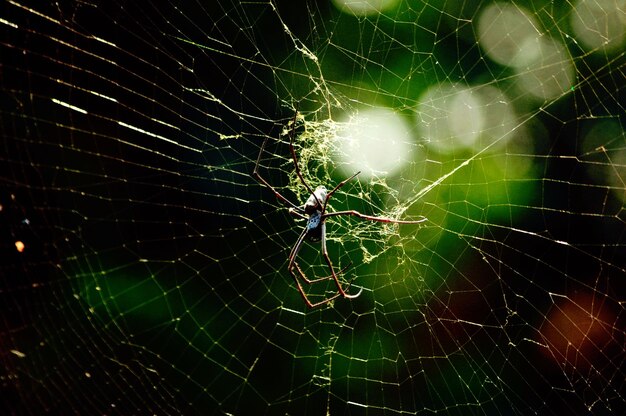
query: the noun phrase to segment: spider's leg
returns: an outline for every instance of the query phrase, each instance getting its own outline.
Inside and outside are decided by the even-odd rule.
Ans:
[[[341,296],[342,296],[341,293],[338,293],[329,298],[327,298],[319,302],[315,303],[311,303],[305,295],[301,292],[305,301],[305,302],[309,308],[314,308],[331,302]],[[348,297],[353,298],[361,294],[362,288],[357,295],[348,296]],[[351,282],[348,286],[348,289],[351,285]]]
[[[306,229],[303,231],[294,245],[289,256],[289,263],[288,268],[290,273],[293,277],[299,292],[304,301],[309,308],[314,308],[332,301],[343,294],[340,292],[333,296],[316,303],[312,303],[308,298],[298,278],[299,277],[308,284],[310,284],[330,279],[334,276],[328,276],[311,280],[307,278],[296,261],[297,256],[306,235]],[[340,274],[344,272],[352,264],[351,262],[341,270]],[[298,275],[294,271],[294,267],[297,271]]]
[[[296,110],[294,117],[292,121],[292,128],[289,134],[289,146],[292,157],[294,164],[296,173],[298,177],[303,184],[307,189],[311,195],[313,195],[319,207],[322,205],[314,191],[310,185],[306,181],[301,173],[299,166],[297,156],[293,144],[295,133],[297,117],[298,111]]]
[[[298,279],[296,277],[292,272],[299,292],[302,298],[306,304],[309,308],[315,308],[322,305],[329,303],[341,296],[342,296],[341,291],[331,297],[315,303],[312,303],[308,298]],[[354,296],[347,296],[350,297],[354,297],[358,296],[358,294]],[[350,284],[348,287],[350,287],[351,283]]]
[[[316,278],[312,280],[308,279],[304,273],[301,269],[298,263],[294,261],[294,265],[300,276],[307,284],[316,283],[316,282],[328,280],[334,278],[332,277],[334,276],[330,275],[323,277],[316,277]],[[341,269],[337,274],[338,275],[342,275],[352,264],[352,262],[350,262],[350,263]]]
[[[345,298],[355,298],[359,296],[364,288],[361,288],[357,294],[353,295],[348,294],[343,288],[334,270],[330,257],[329,257],[326,245],[326,224],[322,219],[321,228],[321,238],[322,254],[331,272],[332,277],[336,284],[340,295]]]
[[[296,281],[299,287],[298,277],[293,270],[296,269],[300,277],[308,284],[314,283],[332,278],[329,276],[324,278],[308,279],[305,275],[296,261],[297,256],[300,250],[305,237],[308,230],[305,228],[300,235],[293,247],[288,258],[289,260],[288,269]]]
[[[322,216],[322,220],[328,217],[335,216],[347,215],[354,216],[367,220],[382,222],[386,223],[409,224],[415,224],[422,223],[428,219],[424,217],[419,220],[411,221],[413,220],[398,220],[390,218],[385,217],[381,217],[366,215],[354,210],[349,210],[347,211],[341,211],[329,213],[324,213]]]
[[[305,283],[310,284],[315,283],[333,278],[333,275],[311,279],[307,278],[305,274],[300,267],[296,260],[299,252],[306,236],[307,229],[305,228],[294,245],[290,253],[289,258],[288,269],[296,281],[298,280],[296,275],[294,272],[294,268],[298,273],[299,276]],[[343,273],[352,263],[351,262],[341,270],[339,274]]]
[[[255,179],[263,184],[267,187],[274,193],[277,198],[283,202],[288,205],[297,212],[303,213],[303,208],[297,206],[281,194],[260,175],[259,170],[259,166],[260,162],[266,143],[269,138],[267,138],[263,141],[254,169],[253,174],[252,174]]]
[[[293,277],[299,292],[302,298],[306,304],[309,308],[313,308],[330,302],[336,298],[341,294],[338,294],[330,298],[328,298],[316,303],[312,303],[308,298],[297,276],[294,271],[294,267],[297,269],[301,277],[308,283],[312,283],[319,280],[310,280],[306,278],[300,268],[295,261],[295,260],[303,242],[306,235],[307,229],[305,228],[299,237],[294,246],[289,256],[289,265],[288,267],[289,271]]]
[[[294,208],[289,208],[289,213],[294,216],[296,216],[302,219],[307,220],[308,220],[309,217],[302,213],[303,210],[302,209],[298,210],[292,209]]]
[[[312,309],[318,307],[322,305],[327,304],[338,298],[342,294],[338,293],[330,298],[327,298],[323,300],[316,303],[311,303],[303,292],[301,290],[301,293],[308,307]]]
[[[358,170],[358,172],[338,184],[334,189],[329,192],[325,201],[322,212],[325,212],[328,201],[332,195],[334,193],[346,184],[346,183],[354,178],[362,172]]]

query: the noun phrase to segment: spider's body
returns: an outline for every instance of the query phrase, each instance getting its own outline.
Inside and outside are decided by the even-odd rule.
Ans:
[[[318,186],[315,190],[309,197],[302,208],[305,215],[308,215],[306,230],[306,239],[311,242],[317,242],[321,240],[321,235],[322,231],[321,227],[322,223],[322,215],[324,211],[328,194],[327,189],[323,186]]]
[[[324,186],[318,186],[315,190],[309,197],[303,207],[305,214],[310,215],[318,211],[320,212],[323,211],[328,195],[327,190]]]
[[[357,176],[360,171],[341,182],[329,192],[324,186],[318,186],[314,191],[305,180],[300,171],[293,143],[297,113],[292,120],[292,128],[289,134],[289,145],[297,176],[310,194],[307,200],[303,206],[298,206],[290,201],[279,192],[260,175],[258,171],[261,158],[267,139],[263,142],[254,168],[253,175],[259,182],[269,188],[279,200],[290,206],[290,212],[295,215],[307,220],[307,224],[294,245],[288,259],[288,270],[294,278],[300,294],[308,307],[313,308],[330,302],[340,296],[347,298],[357,298],[363,289],[354,295],[350,295],[344,290],[338,277],[351,265],[349,264],[337,273],[335,272],[326,247],[326,229],[325,222],[328,217],[347,215],[358,217],[367,220],[389,223],[416,224],[425,221],[425,218],[415,221],[396,220],[389,218],[366,215],[354,210],[333,212],[327,213],[328,201],[332,195],[349,181]],[[298,254],[305,239],[311,242],[321,242],[322,255],[331,273],[329,276],[312,279],[308,279],[296,261]],[[302,287],[299,278],[308,284],[333,279],[337,287],[337,294],[316,303],[311,303]]]
[[[307,221],[306,230],[306,238],[311,242],[319,242],[321,239],[321,234],[322,214],[320,210],[315,210],[309,217]]]

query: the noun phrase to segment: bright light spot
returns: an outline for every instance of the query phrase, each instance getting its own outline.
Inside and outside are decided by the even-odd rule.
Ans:
[[[483,127],[484,123],[483,115],[481,109],[482,104],[477,96],[476,96],[468,89],[461,89],[458,94],[451,95],[449,102],[449,110],[451,124],[450,125],[451,133],[458,138],[462,145],[469,147],[476,141]]]
[[[511,138],[506,140],[506,145],[500,152],[502,157],[496,157],[494,166],[498,167],[505,177],[513,179],[526,178],[532,174],[535,158],[535,143],[545,140],[547,133],[545,126],[537,120],[533,121],[517,128],[512,134]]]
[[[592,163],[587,166],[586,171],[596,184],[608,187],[617,199],[622,200],[622,204],[626,204],[626,149],[622,146],[626,139],[626,131],[618,121],[606,119],[595,121],[582,132],[579,153],[587,159],[598,163]]]
[[[557,98],[566,92],[568,92],[573,84],[575,71],[570,57],[566,49],[561,43],[549,38],[537,38],[534,43],[538,52],[537,57],[534,61],[528,63],[527,68],[517,67],[518,79],[520,87],[534,96],[541,99],[546,99]]]
[[[495,3],[486,8],[478,18],[478,39],[481,46],[490,58],[500,64],[513,67],[523,65],[530,60],[534,60],[538,52],[528,47],[528,41],[537,38],[539,35],[537,22],[533,18],[525,9],[511,4]]]
[[[468,147],[474,143],[483,127],[483,119],[481,109],[481,104],[468,88],[456,85],[449,85],[445,84],[435,86],[428,90],[420,99],[417,112],[418,118],[418,127],[421,131],[423,138],[432,146],[443,152],[451,151],[459,147]]]
[[[487,147],[492,147],[495,143],[502,144],[510,137],[516,122],[515,115],[507,98],[499,89],[491,86],[481,86],[472,88],[456,84],[435,85],[421,97],[417,109],[417,124],[421,137],[426,140],[429,145],[441,152],[450,152],[456,149],[470,148],[481,150]]]
[[[387,11],[394,8],[398,4],[398,0],[332,0],[333,4],[342,12],[362,16],[377,14]]]
[[[20,358],[22,358],[26,357],[26,354],[20,351],[15,349],[11,349],[10,352]]]
[[[386,108],[373,108],[360,112],[346,122],[346,128],[336,136],[336,144],[337,148],[336,157],[341,161],[340,166],[344,174],[350,175],[360,170],[362,172],[359,178],[366,178],[384,175],[391,175],[400,170],[411,160],[414,145],[409,127],[402,117],[391,110]]]
[[[571,15],[571,24],[575,35],[581,42],[585,46],[590,49],[611,50],[619,51],[624,49],[619,48],[623,43],[626,36],[626,0],[579,0],[575,5]]]
[[[20,242],[19,240],[15,242],[15,246],[18,252],[22,253],[25,249],[25,245],[21,240]]]
[[[478,39],[482,48],[491,59],[500,64],[514,68],[517,74],[518,85],[525,91],[542,100],[556,98],[570,90],[574,80],[574,68],[570,57],[565,47],[560,43],[546,35],[540,33],[538,23],[525,9],[509,4],[496,3],[487,7],[480,16],[478,22]]]

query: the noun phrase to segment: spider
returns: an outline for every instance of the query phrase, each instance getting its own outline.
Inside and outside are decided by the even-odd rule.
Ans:
[[[298,206],[289,200],[279,192],[266,180],[259,173],[259,168],[265,146],[269,138],[265,139],[260,149],[252,175],[260,183],[264,185],[274,193],[277,199],[289,206],[289,212],[306,220],[306,225],[292,248],[288,258],[288,270],[294,279],[301,297],[309,308],[314,308],[331,302],[339,297],[350,299],[358,297],[363,289],[355,294],[350,294],[343,288],[338,276],[342,274],[353,263],[351,262],[336,274],[326,246],[326,219],[331,217],[344,216],[354,216],[366,220],[388,223],[407,224],[417,224],[423,222],[426,218],[415,221],[402,220],[366,215],[354,210],[327,212],[328,202],[332,195],[347,183],[361,173],[360,171],[342,181],[329,192],[324,186],[320,185],[314,190],[304,178],[300,170],[296,153],[293,145],[298,111],[292,119],[292,127],[288,135],[290,152],[294,164],[295,172],[300,181],[308,191],[310,195],[304,205]],[[296,260],[305,239],[312,243],[321,242],[321,253],[330,271],[330,275],[323,277],[307,278]],[[310,301],[300,282],[299,277],[308,285],[326,280],[333,279],[337,288],[337,294],[316,303]]]

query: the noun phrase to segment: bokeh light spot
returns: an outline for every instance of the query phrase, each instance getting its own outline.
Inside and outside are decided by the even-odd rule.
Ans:
[[[422,139],[439,152],[449,153],[455,150],[467,149],[482,150],[495,144],[502,145],[510,138],[517,122],[514,112],[506,96],[497,88],[490,86],[469,87],[456,84],[433,85],[420,99],[416,111],[416,122]]]
[[[483,10],[478,20],[478,39],[481,46],[492,60],[506,66],[517,66],[522,65],[538,53],[529,48],[528,40],[536,38],[539,34],[536,22],[525,9],[510,4],[494,3]]]
[[[491,59],[499,64],[513,68],[516,72],[519,87],[533,96],[542,100],[556,98],[571,90],[574,80],[574,67],[566,48],[558,41],[540,32],[538,22],[524,9],[514,5],[495,3],[483,11],[478,20],[478,40],[482,48]]]
[[[537,52],[536,59],[528,63],[526,67],[517,67],[518,77],[520,87],[531,94],[535,97],[543,100],[548,99],[557,98],[565,93],[570,92],[574,79],[575,70],[570,57],[565,47],[560,43],[551,38],[547,38],[542,37],[534,40]]]
[[[340,167],[344,174],[349,175],[353,174],[357,171],[361,171],[360,178],[368,178],[386,175],[392,175],[407,165],[411,161],[414,145],[412,136],[408,125],[399,114],[387,108],[373,108],[362,110],[348,121],[346,129],[336,135],[337,150],[336,154]]]
[[[343,12],[360,16],[364,16],[378,14],[394,8],[398,4],[398,0],[332,0],[333,4],[340,10]]]
[[[575,35],[586,48],[593,50],[595,49],[607,51],[612,51],[624,50],[619,48],[623,44],[626,37],[626,1],[622,0],[579,0],[574,6],[571,16],[571,24]]]
[[[18,252],[23,253],[25,249],[25,245],[21,240],[20,242],[19,240],[15,242],[15,246]]]
[[[615,319],[614,314],[604,307],[602,299],[589,294],[578,294],[571,297],[557,297],[540,330],[541,340],[548,348],[541,351],[559,364],[576,365],[579,369],[592,366],[596,360],[600,358],[603,349],[610,343],[614,341],[611,331],[611,324]]]

